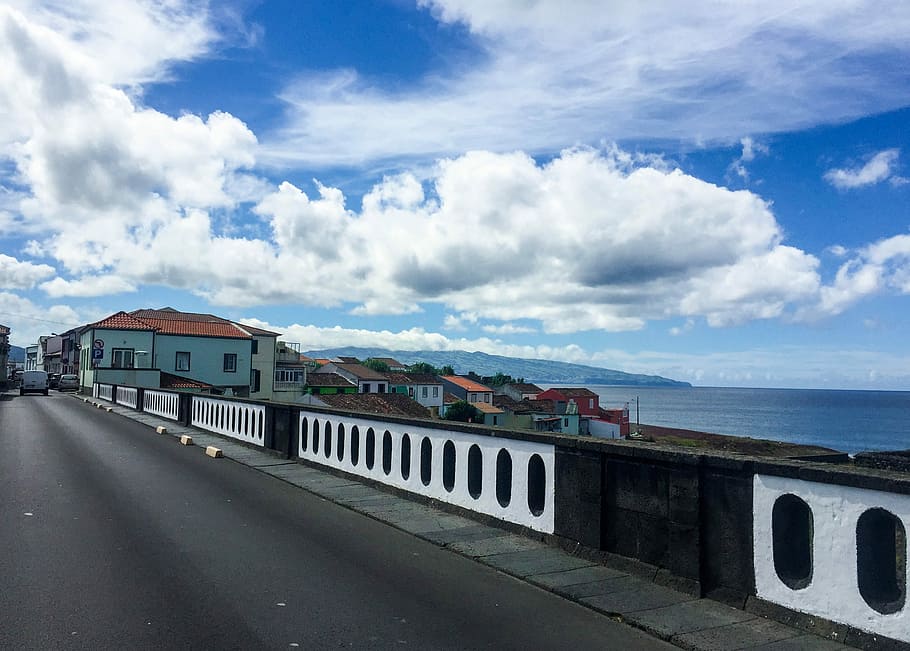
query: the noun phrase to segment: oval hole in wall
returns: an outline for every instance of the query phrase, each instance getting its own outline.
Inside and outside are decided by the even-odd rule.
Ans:
[[[371,470],[374,468],[375,460],[375,434],[373,428],[368,428],[366,435],[366,446],[365,455],[366,457],[365,462],[368,469]]]
[[[859,518],[856,529],[857,563],[857,575],[859,590],[866,603],[877,612],[884,614],[891,614],[901,611],[906,603],[907,549],[906,531],[900,519],[892,513],[882,508],[874,508],[866,511]]]
[[[325,423],[323,440],[324,454],[327,459],[331,456],[332,444],[332,427],[330,422],[326,421]]]
[[[319,454],[320,434],[320,424],[318,419],[313,419],[313,443],[312,450],[314,454]]]
[[[443,485],[446,491],[451,492],[454,488],[455,483],[456,461],[456,450],[453,442],[450,440],[444,444],[443,453]]]
[[[475,444],[469,448],[468,457],[468,491],[472,498],[478,499],[482,493],[483,471],[483,461],[482,452],[479,446]]]
[[[772,526],[773,558],[776,573],[782,582],[793,590],[805,588],[811,583],[813,572],[813,545],[814,527],[812,511],[808,504],[800,498],[792,494],[781,495],[775,502],[772,511]]]
[[[409,480],[411,460],[411,445],[409,436],[406,432],[402,437],[401,444],[401,455],[400,464],[401,476],[404,481]]]
[[[357,426],[353,426],[351,430],[350,456],[352,465],[356,467],[359,462],[359,429]]]
[[[511,502],[512,484],[512,459],[510,453],[504,448],[498,452],[496,462],[496,494],[497,500],[501,507],[507,508]]]
[[[528,466],[528,507],[534,516],[540,516],[543,512],[545,508],[545,502],[546,472],[545,465],[542,459],[539,455],[535,454],[529,459]]]
[[[390,432],[386,430],[383,435],[382,444],[382,466],[383,472],[387,475],[391,474],[392,456],[392,437]]]
[[[309,426],[308,419],[304,417],[300,419],[300,444],[302,452],[306,452],[308,448],[308,440]]]
[[[343,424],[339,424],[337,428],[336,451],[336,457],[339,462],[343,460],[345,447],[345,428]]]
[[[421,481],[424,486],[429,486],[432,478],[432,443],[429,437],[424,437],[421,442],[420,451],[420,473]]]

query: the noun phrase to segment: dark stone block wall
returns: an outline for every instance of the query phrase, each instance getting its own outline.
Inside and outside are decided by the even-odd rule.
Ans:
[[[700,581],[699,564],[701,537],[699,522],[699,479],[697,466],[685,463],[673,464],[658,460],[607,457],[604,465],[603,484],[602,550],[632,558],[668,571],[676,576],[696,582]]]

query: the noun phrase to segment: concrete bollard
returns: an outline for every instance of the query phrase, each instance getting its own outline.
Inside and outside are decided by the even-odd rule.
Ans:
[[[193,445],[193,440],[191,436],[187,435],[182,435],[180,438],[180,442],[182,445],[189,446]]]
[[[167,428],[163,426],[158,426],[155,431],[159,434],[167,434],[168,432]]]
[[[222,450],[216,447],[212,446],[207,446],[205,454],[213,458],[219,458],[223,457]]]
[[[109,413],[112,412],[113,408],[111,407],[105,407],[105,411]]]

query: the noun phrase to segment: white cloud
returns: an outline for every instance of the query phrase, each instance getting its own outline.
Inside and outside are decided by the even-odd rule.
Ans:
[[[745,137],[740,140],[742,148],[742,152],[740,156],[729,165],[728,172],[733,172],[744,181],[749,181],[749,172],[746,166],[746,163],[752,162],[758,154],[768,155],[769,149],[767,146],[755,140],[751,137]]]
[[[135,284],[114,276],[89,276],[69,281],[59,277],[41,284],[40,288],[49,296],[53,298],[68,297],[90,297],[103,296],[127,292],[134,292],[138,290]]]
[[[20,261],[13,257],[0,253],[0,288],[9,289],[29,289],[33,287],[39,282],[55,274],[54,267],[44,264],[37,264]]]
[[[98,316],[93,311],[81,314],[67,305],[39,305],[24,297],[8,292],[0,291],[0,318],[2,323],[10,328],[10,341],[13,345],[26,346],[37,342],[39,336],[57,332],[61,332],[93,320]]]
[[[825,180],[839,189],[853,189],[879,183],[888,179],[894,174],[899,155],[899,149],[888,149],[877,153],[868,160],[862,167],[854,168],[833,168],[824,173]]]
[[[755,133],[787,132],[821,123],[838,122],[907,105],[910,94],[902,72],[909,59],[910,5],[878,0],[857,11],[853,3],[812,0],[795,5],[786,1],[723,3],[648,2],[605,6],[595,1],[572,2],[571,12],[561,0],[478,2],[463,0],[430,0],[423,2],[442,22],[467,24],[476,50],[470,62],[456,63],[449,70],[432,70],[422,82],[394,90],[353,70],[324,71],[296,79],[282,92],[290,119],[285,128],[264,137],[268,159],[274,162],[303,161],[309,164],[350,164],[449,155],[471,150],[550,152],[578,143],[594,144],[604,139],[679,139],[689,142],[733,142],[741,136],[744,123]]]
[[[481,330],[487,333],[500,336],[504,335],[527,334],[537,332],[534,328],[506,323],[507,324],[496,325],[488,324],[481,327]]]
[[[837,272],[833,283],[822,287],[816,304],[805,306],[798,311],[797,318],[811,320],[841,313],[864,298],[880,293],[889,288],[903,294],[910,294],[910,235],[898,235],[883,239],[859,250],[856,255],[841,265]]]

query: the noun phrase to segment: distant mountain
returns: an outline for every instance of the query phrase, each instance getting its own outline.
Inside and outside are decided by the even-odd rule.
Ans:
[[[24,363],[25,359],[25,349],[21,347],[10,345],[10,349],[8,355],[8,361],[11,362]]]
[[[330,358],[340,356],[351,356],[362,360],[373,357],[391,357],[404,364],[426,362],[438,368],[449,364],[460,375],[472,371],[482,376],[491,376],[499,372],[530,382],[549,384],[586,384],[681,387],[692,386],[688,383],[653,375],[633,374],[599,367],[545,360],[513,358],[477,352],[453,351],[394,351],[376,348],[343,347],[339,348],[305,352],[308,356],[316,358]]]

